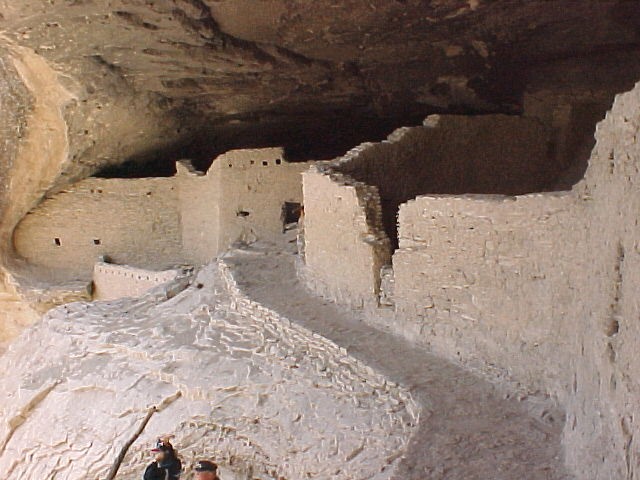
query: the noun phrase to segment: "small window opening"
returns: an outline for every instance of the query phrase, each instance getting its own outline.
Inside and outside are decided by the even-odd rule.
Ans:
[[[60,238],[56,238],[58,237],[54,238],[54,244],[57,246],[61,246],[61,242]]]
[[[282,163],[281,159],[276,159],[275,162],[278,166],[279,165]]]
[[[101,244],[101,240],[99,239],[93,239],[94,246],[95,245],[99,245]]]
[[[262,164],[264,166],[268,166],[268,161],[263,161]]]
[[[239,217],[246,217],[250,215],[250,212],[242,210],[240,210],[236,212],[236,215]]]

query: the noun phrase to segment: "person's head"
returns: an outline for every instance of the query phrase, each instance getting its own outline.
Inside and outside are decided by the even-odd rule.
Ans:
[[[170,442],[166,439],[158,439],[154,447],[151,451],[155,454],[155,460],[160,462],[174,455],[173,447]]]
[[[207,460],[201,460],[196,463],[194,468],[195,472],[195,480],[217,480],[217,471],[218,467],[215,463]]]

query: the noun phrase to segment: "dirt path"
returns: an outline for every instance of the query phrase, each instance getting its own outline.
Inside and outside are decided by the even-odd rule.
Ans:
[[[505,480],[510,479],[555,480],[572,478],[563,467],[560,439],[562,420],[543,421],[531,416],[525,402],[503,398],[490,383],[401,339],[367,325],[353,312],[345,310],[308,292],[295,277],[294,254],[257,249],[232,251],[224,260],[232,269],[240,287],[255,300],[346,348],[350,354],[374,368],[392,380],[408,388],[422,407],[420,424],[396,473],[398,479],[430,480],[451,479]]]

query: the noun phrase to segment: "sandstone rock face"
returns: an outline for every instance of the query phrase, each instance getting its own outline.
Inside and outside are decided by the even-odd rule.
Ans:
[[[523,91],[578,101],[585,98],[597,102],[627,88],[639,77],[637,11],[629,2],[532,1],[528,2],[449,0],[437,2],[378,0],[333,1],[262,0],[258,2],[231,0],[86,1],[4,0],[0,4],[1,45],[23,47],[47,63],[60,75],[59,82],[71,95],[63,110],[70,142],[69,160],[59,184],[127,159],[174,160],[176,149],[210,158],[226,149],[261,144],[284,144],[300,154],[317,156],[323,149],[332,156],[365,139],[383,136],[393,127],[409,123],[436,111],[521,111]],[[17,54],[9,53],[4,68],[10,70]]]
[[[22,478],[103,478],[123,446],[140,424],[151,406],[158,409],[126,457],[117,479],[138,479],[150,458],[148,449],[158,435],[172,434],[187,469],[197,458],[215,458],[226,470],[225,479],[326,478],[390,478],[418,419],[418,409],[410,395],[333,344],[244,297],[226,274],[214,264],[201,271],[192,287],[168,300],[162,288],[136,300],[71,304],[52,311],[35,327],[26,332],[1,359],[0,466],[7,480]]]

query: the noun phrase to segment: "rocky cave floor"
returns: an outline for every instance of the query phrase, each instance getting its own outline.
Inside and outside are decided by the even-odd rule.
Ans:
[[[477,376],[410,344],[405,340],[367,324],[363,315],[343,309],[331,302],[313,295],[301,284],[295,273],[295,255],[291,252],[266,248],[235,250],[225,258],[236,273],[238,284],[252,299],[283,314],[290,319],[335,342],[361,361],[408,389],[421,408],[420,420],[393,478],[422,480],[427,479],[572,479],[562,466],[561,423],[533,399],[512,396]]]
[[[557,413],[542,412],[535,400],[512,397],[483,379],[368,324],[363,317],[308,293],[295,275],[295,254],[289,249],[262,245],[233,250],[218,261],[203,267],[188,288],[172,297],[171,288],[159,288],[140,298],[107,302],[73,303],[53,310],[26,332],[0,358],[0,406],[0,467],[7,479],[28,478],[84,479],[103,478],[123,444],[129,439],[153,404],[159,409],[127,454],[116,479],[138,479],[149,458],[148,447],[158,435],[171,434],[187,468],[199,457],[213,457],[223,465],[221,480],[322,478],[349,479],[570,479],[562,465],[561,422]]]

